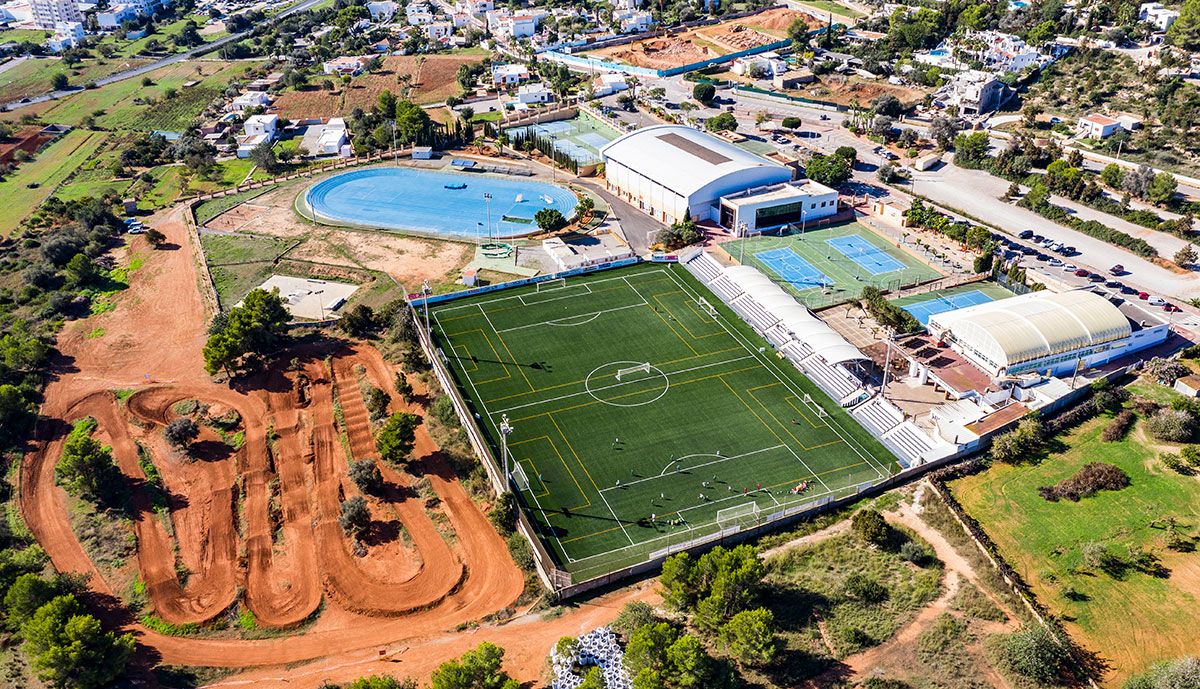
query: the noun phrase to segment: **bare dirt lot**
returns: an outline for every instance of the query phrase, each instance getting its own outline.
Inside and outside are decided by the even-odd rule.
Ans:
[[[334,90],[324,90],[320,84],[321,79],[302,90],[286,92],[279,97],[273,107],[283,117],[294,119],[346,116],[356,108],[369,109],[376,104],[379,94],[386,90],[422,105],[443,102],[447,97],[458,95],[461,89],[456,79],[459,66],[478,62],[482,59],[476,55],[391,56],[384,59],[382,68],[378,71],[353,78],[349,86],[344,86],[335,79],[331,79],[335,85]]]
[[[825,21],[819,17],[807,12],[782,7],[771,9],[754,15],[730,21],[730,24],[740,25],[770,34],[780,38],[786,38],[788,29],[796,19],[803,19],[810,30],[825,26]]]
[[[664,37],[646,39],[627,44],[600,49],[587,54],[595,57],[651,69],[671,69],[775,42],[779,38],[751,27],[752,20],[764,21],[762,14],[740,20],[702,27]],[[784,21],[775,17],[771,22]]]
[[[792,95],[834,102],[844,106],[856,103],[866,108],[874,98],[886,94],[894,95],[907,107],[922,103],[927,93],[919,89],[894,85],[878,80],[870,80],[857,76],[847,76],[832,74],[819,77],[818,83],[811,84],[801,89],[786,92]]]
[[[408,237],[392,233],[363,231],[312,225],[296,215],[292,205],[296,195],[302,192],[303,186],[293,184],[283,186],[223,213],[207,223],[204,229],[292,239],[301,242],[286,254],[287,258],[346,268],[364,268],[388,274],[411,292],[424,281],[439,282],[456,279],[460,269],[470,261],[473,255],[473,246],[463,243]]]

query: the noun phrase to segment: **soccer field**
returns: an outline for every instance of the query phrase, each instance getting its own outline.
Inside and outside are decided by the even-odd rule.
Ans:
[[[883,479],[898,468],[890,454],[838,407],[682,268],[674,264],[644,264],[450,301],[430,308],[434,337],[489,442],[500,457],[500,423],[506,416],[513,429],[508,439],[512,475],[522,489],[521,500],[547,547],[578,582],[642,561],[658,550],[716,532],[721,527],[754,525],[790,507],[854,493],[858,485]]]
[[[938,278],[940,273],[857,222],[847,222],[835,226],[804,232],[785,233],[781,236],[771,234],[736,240],[723,244],[722,248],[739,261],[757,267],[810,308],[826,307],[858,298],[863,288],[868,285],[890,290]]]

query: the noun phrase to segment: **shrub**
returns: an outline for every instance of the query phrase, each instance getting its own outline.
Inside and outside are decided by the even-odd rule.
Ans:
[[[882,547],[889,543],[892,535],[892,530],[877,510],[871,509],[863,509],[854,514],[851,521],[852,531],[867,543]]]
[[[874,579],[861,573],[856,572],[849,575],[845,581],[845,590],[848,596],[863,603],[870,604],[879,604],[888,598],[887,588]]]
[[[1091,462],[1084,465],[1077,473],[1053,486],[1044,486],[1039,488],[1039,492],[1043,498],[1055,502],[1062,498],[1077,502],[1084,497],[1088,497],[1102,490],[1120,490],[1130,485],[1130,478],[1122,469],[1110,464],[1099,462]]]
[[[614,632],[627,640],[638,628],[657,622],[652,606],[642,601],[632,601],[627,603],[610,625]]]
[[[516,527],[517,508],[515,496],[510,490],[499,495],[488,516],[490,522],[498,532],[506,537],[514,532]]]
[[[374,461],[369,459],[361,459],[351,463],[349,470],[349,476],[358,488],[363,492],[369,494],[378,494],[383,485],[383,480],[380,470]]]
[[[436,398],[430,408],[430,414],[440,423],[444,426],[453,427],[457,425],[458,419],[451,399],[447,396],[443,395]]]
[[[368,388],[365,397],[365,403],[369,416],[372,421],[377,421],[387,416],[388,411],[388,407],[391,401],[390,395],[385,391],[376,387],[372,386]]]
[[[910,540],[902,544],[898,553],[901,558],[914,564],[923,567],[933,559],[931,555],[925,547],[918,543]]]
[[[169,422],[164,430],[164,435],[168,442],[179,450],[186,451],[191,442],[194,441],[199,434],[199,428],[195,421],[188,417],[180,417]]]
[[[790,129],[799,129],[802,125],[801,118],[792,116],[783,118],[781,123],[783,128]]]
[[[1190,439],[1195,431],[1195,420],[1192,415],[1184,411],[1169,409],[1160,409],[1146,421],[1146,429],[1155,439],[1170,442],[1184,442]]]
[[[355,496],[343,502],[340,507],[339,524],[347,535],[358,536],[367,529],[371,521],[369,509],[364,499],[360,496]]]
[[[1174,383],[1179,378],[1188,375],[1190,371],[1187,366],[1175,360],[1158,357],[1154,357],[1145,364],[1145,373],[1157,380],[1169,385]]]
[[[1014,674],[1042,684],[1058,684],[1063,670],[1068,660],[1068,652],[1065,646],[1059,644],[1049,631],[1040,626],[1028,626],[1014,633],[999,638],[996,648],[998,664]]]
[[[1118,413],[1102,433],[1102,439],[1107,442],[1113,442],[1121,440],[1129,430],[1136,418],[1136,416],[1132,411],[1124,410]]]
[[[1148,671],[1142,674],[1131,677],[1124,685],[1123,689],[1193,689],[1200,686],[1200,658],[1194,657],[1185,657],[1178,660],[1156,664]]]

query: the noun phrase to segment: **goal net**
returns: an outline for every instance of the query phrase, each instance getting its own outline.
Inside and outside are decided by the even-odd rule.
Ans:
[[[809,394],[805,393],[803,399],[804,402],[807,406],[815,411],[818,417],[827,417],[828,415],[824,407],[816,403]]]
[[[536,293],[545,292],[566,288],[566,278],[557,278],[536,283]]]
[[[618,369],[616,373],[616,378],[619,382],[624,378],[640,372],[649,374],[651,370],[651,365],[648,362],[634,366]]]
[[[716,514],[716,520],[720,528],[724,529],[731,526],[745,527],[758,525],[760,516],[760,508],[756,502],[750,502],[718,510]]]
[[[699,297],[696,302],[703,311],[715,320],[717,317],[717,312],[714,306],[703,297]]]
[[[513,481],[519,491],[529,491],[529,480],[522,466],[514,463],[510,473]]]

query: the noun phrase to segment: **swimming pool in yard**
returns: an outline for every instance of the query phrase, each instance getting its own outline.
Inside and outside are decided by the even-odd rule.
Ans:
[[[399,167],[380,167],[345,172],[316,183],[305,192],[304,201],[317,220],[324,223],[391,230],[451,238],[516,237],[537,232],[535,213],[546,208],[556,209],[568,220],[574,214],[577,200],[573,192],[559,186],[527,179],[512,179],[471,172],[441,172]]]

